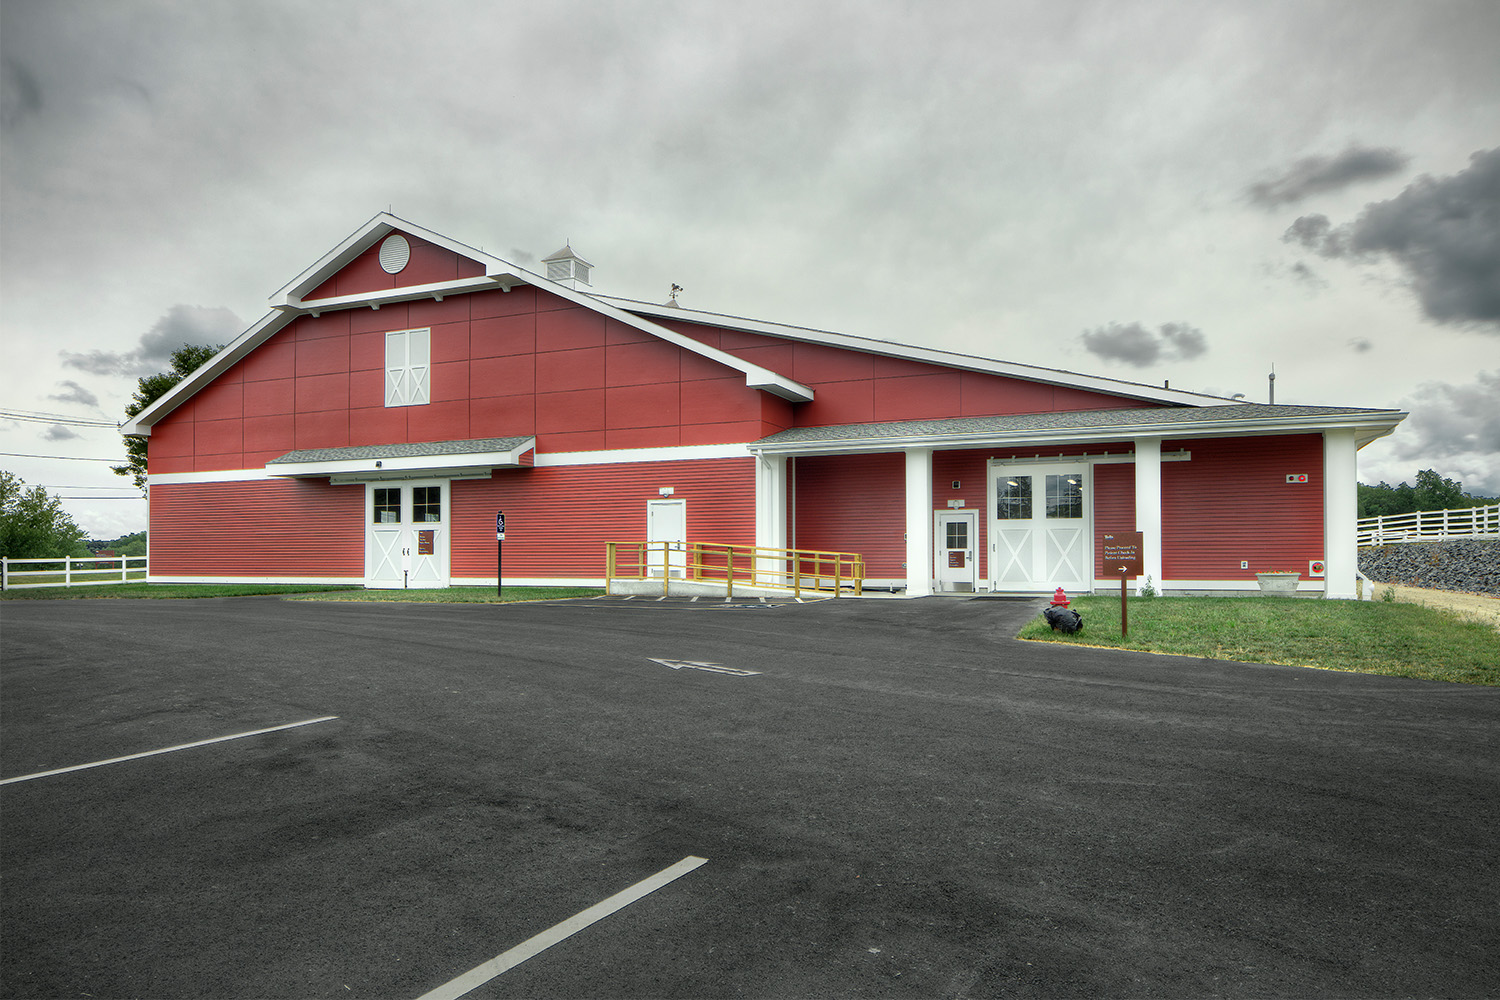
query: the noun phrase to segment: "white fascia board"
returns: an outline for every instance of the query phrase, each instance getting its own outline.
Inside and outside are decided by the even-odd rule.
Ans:
[[[270,299],[272,306],[285,305],[299,307],[302,296],[316,288],[372,246],[393,232],[406,233],[485,265],[487,277],[499,277],[522,270],[508,262],[387,213],[378,213],[319,260],[273,294]],[[359,299],[364,296],[340,297]]]
[[[266,475],[277,478],[341,477],[356,476],[373,479],[386,478],[408,478],[418,475],[442,478],[439,473],[446,475],[466,475],[477,471],[520,466],[520,457],[535,448],[535,439],[531,438],[510,451],[481,453],[348,459],[285,463],[266,463]]]
[[[997,433],[975,432],[962,434],[893,436],[884,438],[795,442],[780,444],[750,443],[747,449],[758,455],[829,455],[890,452],[914,448],[943,449],[1029,447],[1133,440],[1139,438],[1180,439],[1231,436],[1270,436],[1301,433],[1315,433],[1334,428],[1356,428],[1356,439],[1365,443],[1389,433],[1407,414],[1390,410],[1379,414],[1336,414],[1319,417],[1304,416],[1242,420],[1221,420],[1048,429],[1024,429]]]
[[[520,275],[508,274],[468,278],[311,300],[295,299],[275,308],[295,314],[309,313],[315,315],[322,312],[363,307],[378,309],[383,305],[428,298],[441,299],[448,295],[456,295],[499,288],[504,289],[526,282]]]
[[[862,352],[1050,384],[1158,402],[1196,406],[1221,405],[1246,401],[1016,363],[858,336],[625,299],[603,296],[628,311],[665,319],[677,318],[710,326],[854,350]]]
[[[136,416],[120,426],[119,431],[124,436],[149,436],[153,424],[168,414],[288,324],[296,315],[273,310],[229,344],[210,360],[193,372]]]

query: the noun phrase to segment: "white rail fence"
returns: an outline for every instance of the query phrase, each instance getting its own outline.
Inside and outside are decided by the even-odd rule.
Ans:
[[[1420,512],[1362,518],[1357,520],[1357,543],[1360,548],[1386,544],[1488,536],[1500,536],[1500,504],[1484,507]]]
[[[124,556],[104,557],[92,556],[37,559],[24,559],[0,558],[0,589],[4,590],[49,587],[64,587],[144,582],[148,574],[148,558],[144,556]]]

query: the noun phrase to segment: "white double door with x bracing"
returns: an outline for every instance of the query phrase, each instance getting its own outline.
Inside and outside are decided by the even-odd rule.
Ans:
[[[449,485],[446,480],[367,483],[366,524],[366,587],[371,589],[442,588],[449,586],[449,544],[448,525]]]
[[[995,463],[990,466],[990,588],[999,592],[1052,592],[1057,586],[1069,591],[1090,591],[1093,586],[1091,533],[1092,509],[1087,464],[1058,463],[1025,465]]]

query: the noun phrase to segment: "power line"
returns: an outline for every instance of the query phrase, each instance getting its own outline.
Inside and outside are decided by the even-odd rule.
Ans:
[[[91,458],[70,456],[44,455],[25,453],[0,452],[0,456],[34,458],[64,460],[105,462],[125,465],[129,459],[121,458]]]
[[[86,426],[94,426],[116,428],[120,425],[113,421],[59,414],[54,414],[35,411],[25,411],[6,409],[0,409],[0,418],[25,421]]]
[[[47,490],[72,490],[76,489],[93,490],[116,490],[121,488],[119,483],[107,485],[58,485],[36,484]]]
[[[76,496],[61,494],[53,494],[60,499],[79,500],[87,500],[91,501],[100,500],[144,500],[147,498],[141,494],[117,496]]]

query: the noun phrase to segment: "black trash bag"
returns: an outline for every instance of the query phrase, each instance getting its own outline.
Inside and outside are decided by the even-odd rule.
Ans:
[[[1068,608],[1050,606],[1043,610],[1043,616],[1054,631],[1058,631],[1069,634],[1077,633],[1082,628],[1082,619],[1079,613]]]

